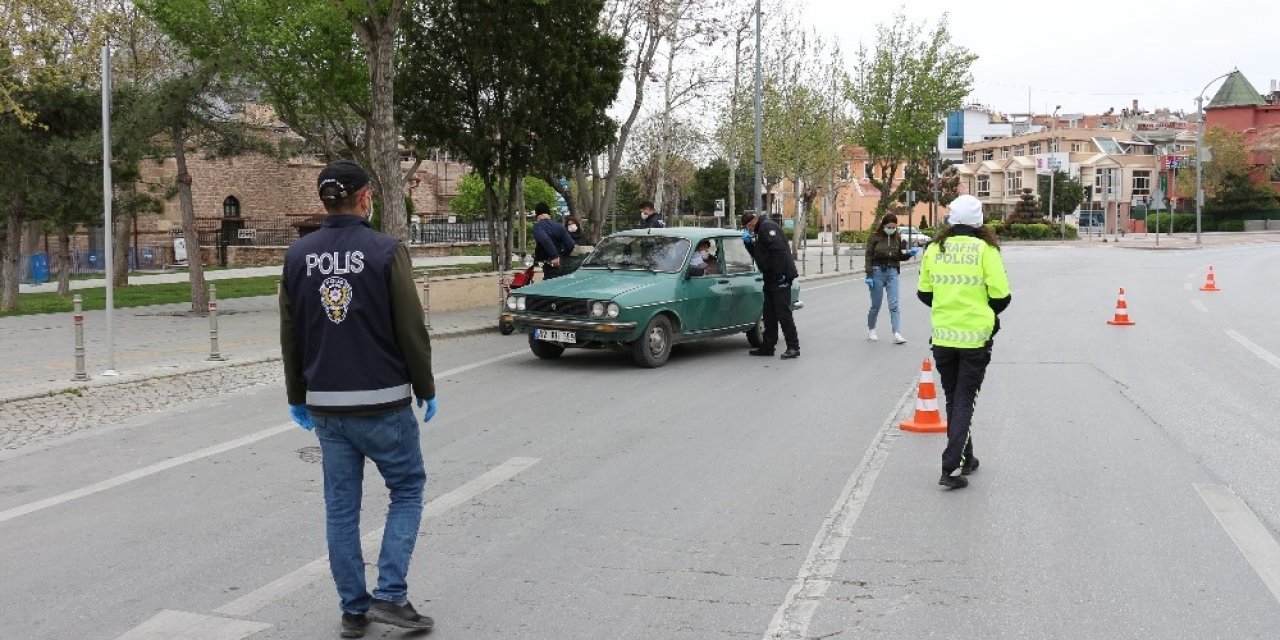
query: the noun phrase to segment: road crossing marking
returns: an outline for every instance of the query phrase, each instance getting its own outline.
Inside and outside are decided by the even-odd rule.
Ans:
[[[1210,311],[1204,303],[1199,300],[1195,299],[1190,300],[1191,305],[1197,309],[1202,312],[1208,313]]]
[[[210,616],[178,611],[164,610],[142,624],[118,637],[117,640],[170,640],[177,638],[207,640],[241,640],[271,627],[269,624]]]
[[[807,638],[808,627],[816,610],[829,587],[845,547],[852,536],[852,530],[871,493],[879,473],[884,466],[889,453],[889,434],[896,433],[894,426],[915,391],[914,381],[898,402],[874,437],[864,456],[852,473],[836,502],[824,520],[810,548],[793,585],[775,614],[763,640]]]
[[[1252,352],[1265,362],[1280,370],[1280,358],[1250,340],[1235,330],[1227,329],[1225,333],[1234,340]]]
[[[1275,599],[1280,603],[1280,545],[1248,506],[1225,485],[1192,484],[1220,524],[1239,549]]]
[[[223,443],[188,453],[67,492],[5,510],[0,512],[0,523],[25,515],[114,488],[133,481],[153,475],[184,464],[229,451],[297,428],[291,422],[266,429]],[[444,379],[527,353],[524,351],[515,351],[444,371],[436,375],[436,379]]]
[[[329,575],[328,555],[326,555],[262,587],[240,597],[214,610],[215,613],[244,617],[251,615],[318,580]],[[504,463],[475,479],[429,502],[423,509],[423,521],[436,517],[490,489],[508,480],[539,462],[540,458],[513,457]],[[381,527],[362,536],[362,548],[366,557],[376,557],[383,531]]]

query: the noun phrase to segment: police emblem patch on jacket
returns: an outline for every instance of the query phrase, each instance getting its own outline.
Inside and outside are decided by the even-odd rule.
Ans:
[[[338,325],[346,318],[349,305],[353,296],[353,289],[345,279],[340,277],[328,277],[322,283],[320,289],[322,304],[326,310],[326,314],[329,320]]]

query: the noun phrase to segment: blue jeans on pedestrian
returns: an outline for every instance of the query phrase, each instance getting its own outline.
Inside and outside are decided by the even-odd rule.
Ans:
[[[426,475],[420,446],[419,425],[411,409],[407,407],[376,416],[313,416],[316,433],[322,448],[327,538],[330,565],[343,613],[362,614],[370,608],[371,598],[396,602],[407,601],[407,573],[421,522]],[[367,590],[359,524],[363,489],[363,474],[366,458],[373,460],[391,494],[378,563],[378,585],[371,595]]]
[[[894,333],[900,333],[899,286],[899,273],[897,269],[892,267],[874,266],[869,276],[874,280],[870,290],[871,304],[868,314],[867,326],[870,331],[875,329],[884,294],[887,290],[892,329]]]

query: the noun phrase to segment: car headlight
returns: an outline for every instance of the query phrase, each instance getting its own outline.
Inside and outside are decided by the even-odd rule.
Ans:
[[[509,295],[506,299],[505,303],[508,310],[513,310],[513,311],[517,309],[517,297],[513,295]]]
[[[617,318],[620,314],[620,308],[618,304],[612,302],[607,305],[606,314],[608,318]]]
[[[591,303],[590,313],[592,317],[600,317],[604,316],[605,312],[605,303],[598,301]]]
[[[520,296],[516,298],[516,310],[521,311],[525,311],[527,307],[527,300],[525,296]]]

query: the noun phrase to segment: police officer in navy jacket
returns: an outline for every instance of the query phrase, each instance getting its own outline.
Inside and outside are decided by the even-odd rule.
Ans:
[[[410,405],[415,397],[420,408],[426,405],[423,422],[430,421],[437,411],[430,344],[417,294],[407,247],[396,239],[374,230],[368,221],[372,196],[369,175],[357,163],[341,160],[328,164],[320,173],[316,184],[327,215],[321,228],[296,241],[287,252],[280,295],[281,337],[286,391],[292,419],[302,428],[316,431],[322,451],[329,563],[339,596],[343,637],[361,637],[371,621],[420,630],[432,628],[432,618],[418,614],[408,600],[406,576],[420,526],[426,477],[420,445],[419,425]],[[367,588],[359,525],[365,459],[373,460],[391,494],[378,564],[378,584],[371,594]]]

